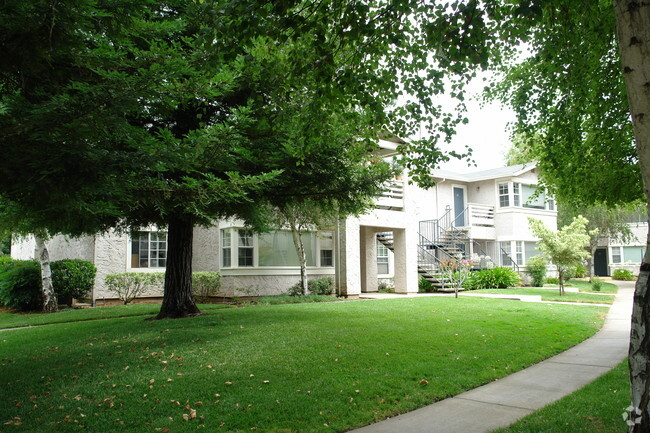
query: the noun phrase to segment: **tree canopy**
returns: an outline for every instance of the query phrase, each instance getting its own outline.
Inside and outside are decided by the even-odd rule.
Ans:
[[[239,217],[255,228],[265,226],[264,204],[280,205],[297,197],[311,197],[323,202],[351,203],[376,192],[389,173],[386,163],[372,159],[378,136],[388,133],[406,137],[425,126],[431,133],[400,146],[403,163],[422,184],[430,183],[429,168],[448,156],[435,149],[435,142],[450,137],[463,112],[445,113],[433,98],[451,89],[462,107],[462,85],[473,73],[471,66],[484,64],[485,53],[469,56],[462,48],[471,42],[476,8],[463,9],[458,17],[441,8],[406,0],[355,2],[190,1],[186,0],[127,2],[68,0],[53,5],[45,1],[3,3],[0,30],[4,61],[0,66],[3,111],[0,116],[0,193],[32,227],[72,235],[102,231],[116,226],[128,229],[155,224],[168,227],[169,239],[164,301],[160,317],[197,314],[189,291],[192,226],[227,217]]]

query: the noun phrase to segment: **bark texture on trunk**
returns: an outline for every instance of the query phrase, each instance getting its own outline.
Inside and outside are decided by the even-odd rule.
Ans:
[[[168,227],[167,254],[167,261],[164,285],[164,295],[161,310],[155,319],[178,318],[200,315],[200,311],[196,305],[192,293],[192,255],[193,233],[193,217],[186,215],[175,215],[170,218]]]
[[[36,256],[40,264],[41,269],[42,289],[43,312],[49,313],[58,311],[58,304],[52,283],[49,252],[45,243],[45,240],[41,235],[35,234],[36,248]]]
[[[306,256],[303,243],[300,235],[300,231],[295,220],[290,219],[290,223],[293,241],[294,243],[300,264],[300,285],[302,294],[305,295],[307,294],[308,281],[307,274]]]
[[[650,3],[646,1],[613,0],[616,18],[617,33],[623,72],[631,115],[638,158],[647,203],[650,204],[650,22]],[[650,248],[647,247],[635,289],[630,339],[629,359],[632,407],[641,411],[638,416],[635,412],[628,423],[630,433],[650,432],[650,345],[648,332],[650,328],[650,292],[648,288],[650,269]],[[646,243],[650,246],[650,232]]]

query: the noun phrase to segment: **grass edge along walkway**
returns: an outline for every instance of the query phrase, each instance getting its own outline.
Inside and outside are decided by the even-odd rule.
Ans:
[[[628,431],[622,416],[629,404],[629,369],[626,359],[616,367],[583,388],[523,418],[506,428],[494,430],[490,433],[538,433],[542,432],[565,433],[624,433]]]
[[[634,283],[617,283],[620,289],[605,321],[603,328],[594,336],[560,354],[499,380],[408,413],[351,431],[355,433],[391,433],[397,431],[413,433],[487,433],[499,428],[507,427],[522,418],[582,388],[618,365],[627,355]]]

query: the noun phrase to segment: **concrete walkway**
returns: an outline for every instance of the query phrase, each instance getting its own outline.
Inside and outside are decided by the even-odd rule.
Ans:
[[[504,378],[456,396],[408,413],[352,431],[356,433],[486,433],[498,428],[505,427],[525,416],[583,387],[616,366],[627,356],[634,283],[616,281],[619,291],[607,315],[604,326],[597,334],[567,351]]]

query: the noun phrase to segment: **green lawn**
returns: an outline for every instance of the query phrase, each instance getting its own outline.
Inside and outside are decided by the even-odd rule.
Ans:
[[[98,320],[114,318],[137,316],[155,316],[160,310],[161,304],[132,304],[110,307],[103,307],[80,309],[65,309],[54,314],[32,313],[0,313],[0,329],[49,324],[93,320]],[[206,310],[226,308],[230,306],[226,305],[214,304],[199,304],[199,308],[203,311]]]
[[[247,307],[206,311],[204,316],[179,320],[145,321],[138,317],[61,324],[0,332],[0,422],[7,431],[54,432],[84,431],[93,432],[188,432],[198,430],[213,432],[341,432],[443,399],[509,374],[562,351],[592,335],[601,325],[607,308],[548,304],[525,304],[502,300],[434,297],[371,301]]]
[[[568,283],[572,286],[576,287],[582,292],[595,292],[591,285],[592,284],[587,281],[571,279]],[[608,282],[603,282],[600,292],[603,293],[618,293],[618,288],[615,284]]]
[[[520,420],[508,428],[495,430],[491,433],[624,433],[628,431],[622,415],[630,404],[629,371],[626,360],[608,373],[580,390]]]
[[[610,304],[613,303],[614,297],[613,295],[603,295],[578,292],[580,293],[567,292],[562,296],[559,295],[559,290],[552,289],[532,288],[517,288],[515,289],[493,289],[475,290],[467,293],[507,294],[524,295],[537,295],[541,296],[543,301],[573,302],[590,303]]]

